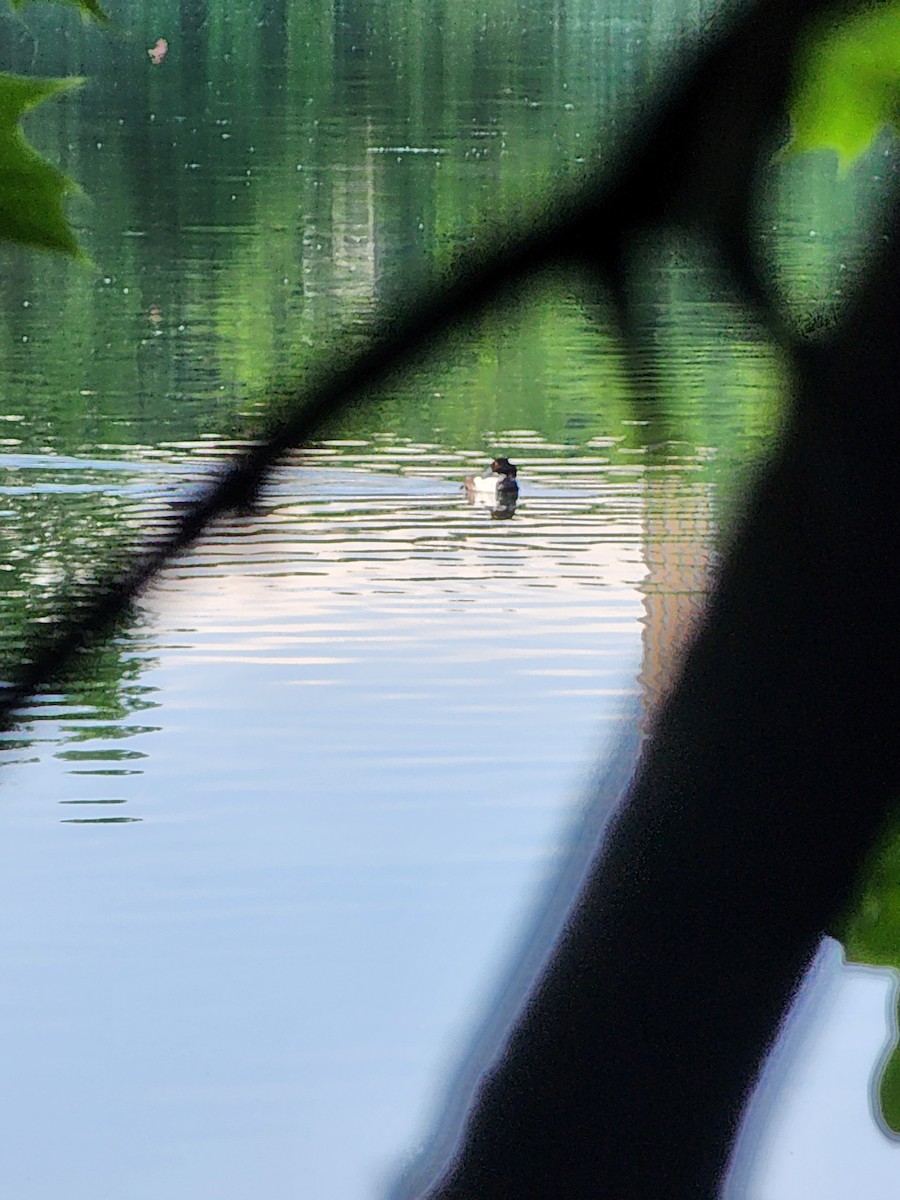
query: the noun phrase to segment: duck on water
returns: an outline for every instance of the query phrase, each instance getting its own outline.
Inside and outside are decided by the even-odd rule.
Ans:
[[[516,481],[517,469],[506,457],[500,457],[493,460],[489,468],[480,475],[468,475],[464,483],[466,494],[470,499],[480,498],[487,499],[495,498],[506,501],[514,499],[518,493],[518,486]]]
[[[509,519],[514,515],[518,496],[518,485],[516,481],[517,468],[505,457],[494,458],[488,469],[481,475],[471,475],[466,477],[464,484],[466,495],[470,504],[489,508],[492,519]]]

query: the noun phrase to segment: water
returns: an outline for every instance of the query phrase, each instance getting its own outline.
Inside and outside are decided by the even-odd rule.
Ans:
[[[59,1176],[56,1164],[34,1165],[49,1126],[77,1194],[99,1177],[118,1195],[245,1196],[255,1187],[341,1196],[368,1196],[423,1123],[429,1097],[499,967],[497,951],[516,937],[530,893],[547,878],[592,756],[607,746],[634,685],[640,646],[640,509],[614,474],[603,492],[599,467],[568,480],[536,465],[513,521],[496,521],[461,495],[461,458],[409,445],[409,458],[361,446],[293,461],[281,471],[257,515],[227,524],[171,568],[142,606],[141,621],[115,648],[124,678],[116,703],[48,697],[30,711],[27,744],[11,752],[3,817],[7,911],[29,915],[4,931],[10,971],[4,1051],[17,1076],[30,1081],[3,1133],[10,1191],[49,1196]]]
[[[37,697],[2,750],[2,1048],[10,1084],[0,1126],[3,1189],[10,1195],[238,1200],[262,1194],[374,1199],[427,1132],[442,1089],[563,851],[597,763],[615,744],[621,719],[666,682],[666,648],[694,617],[711,556],[751,470],[778,431],[781,366],[762,333],[722,302],[714,270],[690,248],[659,244],[646,257],[646,299],[662,355],[632,391],[603,313],[565,276],[545,280],[512,308],[459,333],[277,472],[252,515],[229,518],[170,566],[124,628],[69,686]],[[269,381],[296,378],[334,341],[356,344],[377,305],[432,274],[507,210],[516,216],[594,161],[597,122],[612,137],[659,69],[660,49],[707,15],[702,5],[633,6],[606,17],[578,4],[523,15],[512,3],[487,16],[468,5],[223,5],[166,1],[153,8],[121,3],[109,34],[51,11],[1,18],[5,64],[24,71],[88,73],[90,85],[30,118],[29,133],[84,186],[72,207],[93,268],[4,249],[0,344],[3,653],[8,663],[101,563],[118,561],[257,430]],[[768,1081],[765,1106],[786,1138],[760,1117],[741,1195],[778,1200],[808,1186],[821,1165],[863,1146],[872,1195],[888,1195],[895,1159],[868,1116],[865,1077],[883,1034],[884,981],[840,972],[827,955],[806,999],[807,1029],[832,1031],[811,1075],[799,1033],[781,1051],[795,1073]],[[784,166],[759,223],[790,312],[813,324],[852,283],[866,202],[894,161],[887,145],[843,183],[825,160]],[[460,480],[499,452],[520,466],[521,498],[510,521],[465,502]],[[868,1043],[857,1051],[850,1095],[837,1052],[865,1009]],[[171,53],[157,69],[145,53],[163,35]],[[842,1136],[810,1119],[823,1099]]]

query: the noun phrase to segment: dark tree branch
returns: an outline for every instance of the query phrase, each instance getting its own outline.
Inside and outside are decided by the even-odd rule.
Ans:
[[[897,795],[900,772],[897,705],[890,699],[900,664],[897,567],[892,549],[900,511],[896,474],[900,445],[898,317],[900,313],[900,248],[892,245],[831,341],[817,350],[793,346],[797,380],[792,419],[778,457],[758,488],[676,690],[659,716],[638,773],[547,965],[525,1003],[503,1051],[482,1080],[463,1140],[430,1200],[565,1200],[717,1196],[749,1092],[794,992],[821,938],[845,905],[864,857]],[[726,207],[711,219],[737,279],[773,330],[778,322],[747,250],[747,215]],[[775,128],[782,96],[774,94],[768,114],[749,135],[758,139]],[[771,81],[762,69],[754,93]],[[401,1186],[396,1197],[424,1194]]]
[[[846,901],[858,867],[897,793],[900,770],[897,705],[889,700],[900,669],[899,574],[893,547],[900,511],[895,467],[900,455],[900,415],[895,382],[900,374],[900,248],[895,247],[870,282],[832,348],[802,356],[798,403],[781,452],[760,488],[674,694],[660,715],[632,786],[554,953],[500,1059],[484,1082],[457,1164],[433,1195],[441,1200],[709,1197],[716,1195],[749,1089],[815,947]],[[860,422],[872,421],[871,435],[859,437]]]

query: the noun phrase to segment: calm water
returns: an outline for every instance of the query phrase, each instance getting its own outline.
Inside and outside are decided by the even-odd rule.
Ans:
[[[748,474],[778,430],[780,365],[762,336],[723,302],[714,272],[689,251],[662,244],[647,251],[647,306],[661,354],[630,392],[616,341],[567,279],[554,279],[438,350],[433,363],[393,382],[328,438],[285,462],[252,516],[227,520],[168,569],[125,629],[64,692],[38,697],[2,749],[2,1050],[9,1082],[0,1130],[3,1193],[30,1198],[241,1200],[262,1195],[375,1200],[430,1131],[447,1081],[566,849],[596,767],[665,673],[664,647],[684,629]],[[708,4],[618,5],[614,15],[581,5],[500,5],[489,17],[465,4],[160,3],[114,5],[114,29],[101,34],[50,9],[0,23],[0,67],[89,76],[84,90],[31,117],[30,135],[85,188],[72,207],[93,267],[0,251],[0,504],[3,508],[0,649],[8,663],[101,562],[116,560],[254,432],[268,382],[295,376],[339,337],[355,343],[377,304],[433,273],[473,237],[584,169],[639,106],[665,47],[709,17]],[[886,1036],[887,977],[843,970],[831,948],[810,983],[752,1114],[733,1200],[785,1200],[798,1194],[894,1196],[899,1162],[868,1113],[868,1077]],[[812,324],[851,286],[868,199],[895,164],[887,143],[844,182],[826,160],[779,167],[759,223],[790,312]],[[521,498],[511,521],[466,503],[459,482],[500,452],[520,465]],[[156,68],[145,53],[163,35],[171,54]]]
[[[531,890],[545,878],[592,755],[607,744],[630,691],[639,655],[639,512],[623,481],[610,480],[607,493],[534,469],[514,521],[499,522],[465,504],[457,482],[461,460],[413,446],[412,469],[387,473],[400,457],[366,450],[284,468],[257,518],[226,527],[173,567],[144,606],[140,626],[117,649],[124,668],[118,711],[50,696],[30,714],[33,733],[7,769],[3,850],[7,911],[22,914],[2,934],[13,968],[4,991],[4,1050],[22,1087],[2,1134],[10,1192],[50,1196],[61,1168],[37,1151],[50,1132],[78,1196],[102,1185],[118,1196],[246,1196],[259,1193],[370,1196],[424,1122],[429,1096],[497,970]]]

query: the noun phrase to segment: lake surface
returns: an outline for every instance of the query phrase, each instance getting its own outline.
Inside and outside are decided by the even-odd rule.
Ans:
[[[782,369],[766,338],[720,298],[720,280],[697,251],[659,241],[643,266],[660,359],[629,387],[620,350],[599,309],[566,277],[544,279],[516,305],[458,333],[279,470],[251,515],[229,518],[168,568],[125,627],[65,690],[37,697],[2,748],[0,1041],[8,1070],[0,1134],[3,1193],[30,1199],[243,1200],[261,1195],[376,1200],[430,1133],[450,1079],[561,863],[606,759],[667,679],[669,647],[684,634],[753,468],[777,435]],[[90,77],[85,88],[30,117],[29,136],[81,183],[71,211],[93,265],[0,250],[1,649],[7,665],[104,564],[118,562],[257,431],[269,388],[302,376],[331,345],[358,345],[377,306],[430,278],[472,240],[595,163],[659,77],[664,50],[710,18],[709,4],[621,5],[607,15],[585,5],[499,5],[489,17],[467,4],[160,3],[114,5],[112,30],[101,33],[53,9],[0,18],[0,67]],[[845,968],[826,946],[760,1090],[732,1186],[733,1200],[895,1194],[900,1161],[870,1116],[868,1080],[888,1034],[889,975]],[[841,182],[826,157],[773,168],[759,229],[790,313],[814,325],[851,286],[871,198],[896,162],[886,142]],[[511,520],[466,502],[460,481],[500,452],[519,465],[521,496]],[[157,67],[145,53],[162,36],[171,49]]]

